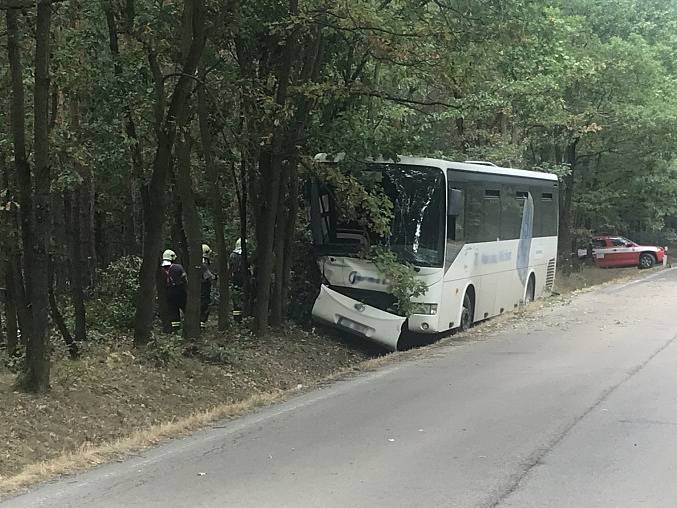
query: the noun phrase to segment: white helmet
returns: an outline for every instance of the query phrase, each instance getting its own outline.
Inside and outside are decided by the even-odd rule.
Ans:
[[[162,259],[163,261],[167,261],[172,262],[176,260],[177,256],[175,252],[169,249],[168,249],[163,252]]]
[[[233,252],[237,254],[241,254],[242,253],[241,240],[242,239],[238,238],[235,245]]]
[[[203,258],[204,258],[208,260],[211,258],[212,252],[211,248],[206,244],[202,244],[202,252]]]

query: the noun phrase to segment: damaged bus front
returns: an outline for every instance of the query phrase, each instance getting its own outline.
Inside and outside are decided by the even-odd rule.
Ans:
[[[441,296],[441,282],[443,275],[446,217],[446,178],[441,168],[410,164],[378,163],[356,163],[351,172],[360,172],[360,179],[368,186],[377,186],[394,204],[390,237],[378,238],[357,220],[345,216],[341,207],[342,199],[331,187],[316,182],[310,185],[311,226],[319,267],[323,277],[323,283],[312,311],[314,319],[324,324],[339,328],[377,342],[392,350],[396,350],[404,327],[425,333],[437,331],[437,304],[428,302],[437,302]],[[372,262],[361,257],[361,253],[371,245],[382,245],[415,267],[418,277],[422,279],[428,290],[419,299],[415,315],[408,318],[399,311],[396,299],[390,291],[388,282]]]

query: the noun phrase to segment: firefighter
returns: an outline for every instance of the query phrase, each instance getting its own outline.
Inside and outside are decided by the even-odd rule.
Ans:
[[[161,266],[165,276],[167,304],[172,331],[179,331],[181,327],[181,313],[185,311],[186,299],[187,295],[186,290],[186,286],[187,278],[185,270],[182,265],[177,262],[177,257],[174,251],[167,249],[163,253]]]
[[[243,260],[242,255],[241,239],[239,237],[229,258],[229,262],[231,273],[230,279],[234,286],[238,288],[242,288],[244,284],[244,278],[246,275],[246,271]]]
[[[211,248],[207,245],[203,243],[202,248],[202,266],[201,289],[201,302],[200,315],[201,327],[205,327],[208,320],[211,301],[211,293],[212,281],[216,280],[216,276],[210,269],[212,254]]]

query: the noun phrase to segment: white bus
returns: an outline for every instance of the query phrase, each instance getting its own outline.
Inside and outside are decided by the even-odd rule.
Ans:
[[[477,322],[509,311],[551,290],[555,278],[558,225],[558,179],[553,174],[497,167],[487,163],[472,162],[460,163],[428,158],[400,157],[398,161],[378,160],[349,164],[351,171],[359,171],[367,182],[379,186],[395,205],[390,238],[374,239],[359,222],[346,219],[341,210],[341,198],[328,186],[318,183],[310,185],[310,208],[313,237],[323,281],[312,312],[317,322],[339,328],[377,342],[392,350],[402,348],[406,336],[420,334],[437,336],[454,329],[465,330]],[[415,300],[415,312],[409,316],[399,315],[395,299],[389,292],[388,283],[372,262],[360,258],[359,252],[376,240],[412,265],[428,290]],[[326,163],[339,162],[320,155],[316,160]]]

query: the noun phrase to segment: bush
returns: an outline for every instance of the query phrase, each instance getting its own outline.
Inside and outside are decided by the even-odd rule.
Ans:
[[[176,363],[182,358],[184,350],[184,343],[181,335],[168,334],[156,335],[153,340],[148,343],[144,353],[144,357],[158,367],[164,367]]]
[[[133,328],[135,309],[135,298],[139,286],[138,279],[141,266],[141,258],[133,256],[127,256],[112,262],[106,269],[99,271],[97,287],[92,299],[88,304],[87,315],[90,328],[112,328],[122,330],[129,330]]]
[[[0,368],[5,369],[11,373],[16,374],[23,370],[23,366],[25,361],[25,349],[19,348],[14,355],[8,354],[8,352],[4,350],[0,351]]]

